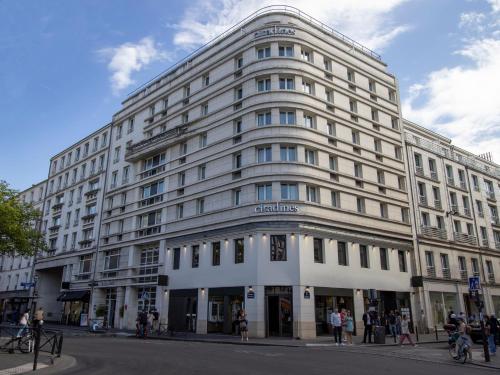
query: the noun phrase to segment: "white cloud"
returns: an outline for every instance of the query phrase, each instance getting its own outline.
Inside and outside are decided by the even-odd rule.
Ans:
[[[137,43],[125,43],[115,47],[105,48],[97,51],[99,55],[108,61],[108,69],[112,74],[110,78],[113,94],[118,95],[124,89],[135,83],[131,75],[143,69],[153,62],[161,60],[167,60],[170,56],[166,52],[161,50],[161,46],[151,37],[145,37]]]
[[[500,86],[500,44],[497,13],[500,8],[500,0],[487,0],[491,5],[490,13],[470,13],[461,15],[459,26],[464,29],[463,47],[454,53],[466,58],[466,63],[452,67],[446,67],[429,73],[424,81],[412,85],[409,90],[408,97],[403,103],[402,112],[405,117],[417,123],[430,128],[452,139],[455,144],[477,154],[492,152],[495,161],[500,163],[500,108],[497,90]]]
[[[371,49],[376,50],[381,50],[385,47],[398,35],[408,30],[408,26],[395,24],[390,14],[400,5],[408,0],[314,0],[288,0],[281,3],[296,7]],[[196,0],[193,5],[188,7],[179,23],[173,26],[177,31],[174,37],[174,44],[188,48],[192,48],[207,42],[258,9],[273,4],[272,0]]]
[[[423,83],[414,84],[410,89],[409,98],[403,102],[403,114],[406,118],[424,126],[429,127],[453,139],[455,144],[477,154],[489,151],[493,153],[495,161],[500,162],[500,109],[498,95],[498,87],[500,87],[500,40],[490,39],[475,40],[456,53],[468,58],[472,62],[472,66],[457,66],[450,68],[444,68],[430,73]],[[421,105],[416,104],[420,101]]]

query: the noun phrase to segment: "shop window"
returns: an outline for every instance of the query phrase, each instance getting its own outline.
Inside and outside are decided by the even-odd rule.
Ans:
[[[244,239],[242,238],[240,239],[235,239],[234,241],[235,261],[236,264],[243,263],[244,261]]]
[[[318,238],[314,238],[313,240],[314,256],[314,262],[317,263],[325,263],[324,254],[324,244],[323,239]]]
[[[270,247],[270,251],[271,261],[286,261],[287,259],[286,239],[286,235],[271,235]]]

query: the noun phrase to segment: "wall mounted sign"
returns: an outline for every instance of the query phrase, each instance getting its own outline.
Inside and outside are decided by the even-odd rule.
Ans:
[[[255,213],[287,213],[292,212],[294,213],[299,211],[299,207],[297,205],[289,204],[285,204],[278,202],[274,203],[266,204],[262,203],[256,207],[255,208]]]
[[[254,299],[255,297],[255,292],[253,290],[249,290],[247,293],[247,299]]]
[[[304,293],[304,299],[310,299],[310,292],[309,290],[305,290]]]
[[[254,33],[254,37],[257,38],[268,36],[281,35],[289,36],[291,35],[295,35],[295,29],[288,27],[272,26],[274,27],[272,27],[257,31]]]

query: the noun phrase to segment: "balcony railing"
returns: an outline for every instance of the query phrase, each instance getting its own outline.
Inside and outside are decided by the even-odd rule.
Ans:
[[[460,181],[460,188],[464,190],[467,190],[466,182],[464,181]]]
[[[163,132],[157,135],[134,144],[128,146],[125,155],[126,159],[131,159],[135,155],[146,149],[151,150],[149,149],[158,147],[165,148],[166,146],[165,141],[179,137],[187,132],[188,126],[186,125],[181,125],[171,129]]]
[[[495,193],[492,191],[486,191],[486,195],[487,199],[494,200],[495,200]]]
[[[448,279],[452,278],[451,277],[451,273],[449,268],[443,268],[442,270],[443,278]]]
[[[470,217],[472,216],[470,208],[466,207],[464,207],[464,215]]]
[[[488,279],[490,283],[495,283],[495,275],[493,273],[489,273],[488,275]]]
[[[451,186],[455,186],[454,178],[450,177],[447,177],[447,184]]]
[[[447,232],[445,229],[441,229],[436,227],[428,226],[422,226],[421,229],[421,234],[428,237],[432,237],[439,238],[445,240],[447,239]]]
[[[435,278],[436,276],[436,272],[435,267],[429,267],[428,265],[427,270],[427,276],[430,277],[431,277]]]
[[[500,224],[500,218],[497,216],[492,216],[491,219],[491,223],[492,225],[499,226]]]
[[[438,179],[438,175],[437,172],[433,171],[431,171],[430,174],[431,179],[436,180],[434,181],[438,181],[439,177]]]
[[[460,279],[464,281],[468,281],[468,274],[467,270],[461,270],[459,271],[460,277]]]
[[[419,203],[422,205],[427,206],[427,197],[423,195],[419,195]]]
[[[416,167],[416,175],[424,177],[425,176],[424,171],[425,170],[421,167]]]
[[[489,243],[488,239],[484,239],[484,237],[481,242],[483,247],[489,247]]]
[[[500,242],[495,242],[495,249],[500,250]]]
[[[434,207],[439,210],[443,209],[442,208],[442,204],[441,200],[435,200],[434,203]]]
[[[477,243],[477,239],[475,236],[463,233],[458,232],[454,232],[454,240],[457,242],[466,243],[472,245],[476,245]]]

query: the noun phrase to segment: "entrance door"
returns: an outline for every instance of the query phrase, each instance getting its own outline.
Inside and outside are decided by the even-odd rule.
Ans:
[[[109,328],[114,328],[115,319],[116,297],[116,289],[107,289],[106,294],[106,326]]]
[[[292,294],[290,293],[292,288],[286,287],[271,287],[265,292],[268,294],[266,298],[267,318],[267,336],[292,336],[293,334]]]

